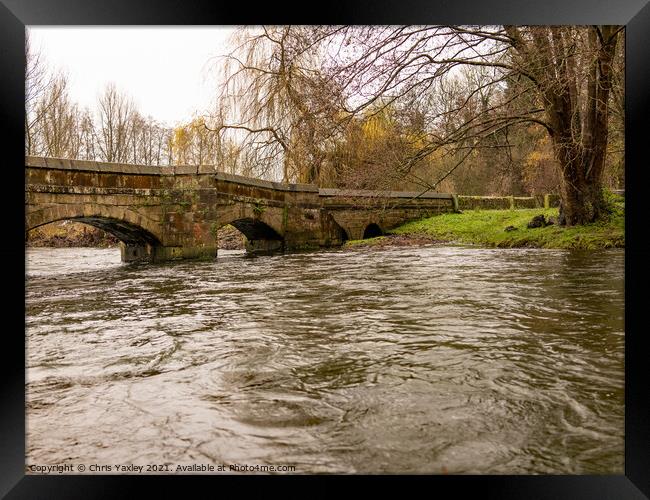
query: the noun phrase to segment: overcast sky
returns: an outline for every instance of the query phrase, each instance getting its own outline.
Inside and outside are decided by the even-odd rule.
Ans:
[[[83,106],[89,106],[94,109],[99,95],[107,83],[114,82],[118,88],[131,96],[142,114],[151,116],[170,125],[187,120],[197,111],[201,112],[209,106],[215,91],[215,77],[210,71],[212,57],[229,52],[227,41],[235,27],[96,27],[34,26],[29,28],[33,50],[40,50],[51,69],[60,69],[68,74],[71,99]]]

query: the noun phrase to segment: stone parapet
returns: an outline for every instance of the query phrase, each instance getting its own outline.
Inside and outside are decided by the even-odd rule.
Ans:
[[[361,190],[354,190],[330,188],[322,188],[318,190],[319,196],[324,197],[364,198],[375,198],[379,199],[384,198],[417,199],[446,199],[451,200],[454,195],[443,193],[434,193],[428,192],[424,193],[420,192],[398,191]]]
[[[213,165],[190,165],[156,166],[76,160],[44,157],[25,156],[25,167],[58,170],[67,170],[87,172],[97,172],[139,175],[174,176],[206,176],[215,180],[281,191],[318,193],[318,187],[310,184],[286,184],[258,179],[217,171]]]

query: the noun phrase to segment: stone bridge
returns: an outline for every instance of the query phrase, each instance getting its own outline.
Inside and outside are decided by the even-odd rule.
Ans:
[[[230,223],[246,236],[248,252],[290,251],[340,245],[346,240],[375,236],[407,221],[457,209],[457,197],[449,194],[326,189],[304,184],[284,184],[248,178],[215,171],[213,166],[185,166],[159,167],[37,157],[27,156],[25,164],[26,237],[29,230],[55,221],[72,220],[100,228],[120,238],[122,261],[146,260],[153,261],[194,258],[215,258],[217,253],[217,230]]]

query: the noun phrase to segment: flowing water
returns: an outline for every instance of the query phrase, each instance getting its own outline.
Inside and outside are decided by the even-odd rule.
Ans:
[[[624,251],[581,252],[532,249],[481,249],[447,245],[322,252],[248,258],[236,251],[222,252],[216,261],[155,264],[123,264],[116,249],[28,249],[27,254],[26,341],[27,355],[27,465],[80,464],[87,470],[119,472],[115,465],[155,465],[174,473],[178,466],[212,466],[219,470],[275,471],[284,466],[296,473],[334,473],[623,474],[624,444]]]

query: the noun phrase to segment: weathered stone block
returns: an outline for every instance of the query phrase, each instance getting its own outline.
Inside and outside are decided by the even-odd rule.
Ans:
[[[26,167],[43,168],[47,168],[46,158],[42,157],[30,156],[26,156],[25,159],[25,163]]]
[[[177,175],[194,175],[198,173],[198,166],[194,165],[176,165],[178,166],[174,166],[174,174]]]

